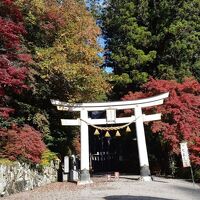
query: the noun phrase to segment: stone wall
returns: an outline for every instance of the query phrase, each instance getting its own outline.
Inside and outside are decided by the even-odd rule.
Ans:
[[[3,196],[7,196],[7,195],[27,190],[31,190],[35,187],[43,186],[43,185],[57,181],[57,172],[59,164],[52,161],[50,165],[51,166],[42,167],[38,165],[31,165],[31,164],[15,162],[7,164],[0,164],[0,195]]]

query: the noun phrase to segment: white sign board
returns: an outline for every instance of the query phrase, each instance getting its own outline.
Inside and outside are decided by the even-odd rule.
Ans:
[[[116,121],[116,110],[114,109],[107,109],[106,112],[106,119],[107,123],[115,123]]]
[[[181,152],[182,159],[183,165],[183,167],[190,167],[191,166],[190,161],[189,155],[188,151],[187,142],[182,142],[181,144],[180,142]]]

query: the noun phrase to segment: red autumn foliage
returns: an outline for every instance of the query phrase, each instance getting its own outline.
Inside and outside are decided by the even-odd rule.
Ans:
[[[23,23],[22,15],[16,6],[14,0],[1,0],[0,3],[0,118],[4,118],[4,120],[8,120],[10,114],[15,110],[9,107],[9,102],[12,98],[13,94],[20,94],[24,89],[28,89],[28,87],[25,82],[26,82],[27,75],[28,71],[26,66],[32,61],[31,55],[24,53],[27,50],[23,48],[22,38],[26,32]],[[39,132],[27,125],[20,127],[14,125],[6,129],[0,126],[0,157],[7,158],[13,160],[23,160],[30,161],[34,163],[39,163],[42,153],[45,149],[45,145],[42,140],[41,134]]]
[[[28,87],[23,83],[25,82],[27,69],[24,67],[18,68],[13,66],[11,61],[4,55],[0,55],[0,93],[2,97],[6,92],[6,88],[9,88],[13,90],[13,92],[18,93],[19,93],[24,89]]]
[[[41,21],[40,25],[43,30],[50,31],[58,29],[59,27],[63,27],[65,25],[65,21],[64,20],[60,14],[60,13],[57,12],[57,10],[49,10],[45,15],[41,17],[42,19],[42,23]]]
[[[189,149],[191,156],[191,161],[196,164],[200,165],[200,102],[200,83],[193,79],[187,79],[182,83],[177,83],[176,81],[168,80],[158,80],[152,79],[142,87],[142,92],[136,93],[130,92],[123,97],[123,100],[130,100],[157,95],[165,92],[169,92],[170,94],[169,98],[165,101],[163,105],[152,108],[158,113],[162,113],[162,121],[155,121],[151,123],[151,129],[153,133],[162,134],[164,140],[167,141],[171,149],[171,153],[180,154],[180,147],[179,143],[182,141],[187,141]],[[150,108],[146,111],[150,113]]]
[[[6,107],[0,107],[0,113],[1,115],[0,116],[6,119],[9,118],[10,114],[14,112],[14,109]]]
[[[22,53],[23,51],[21,39],[26,32],[23,26],[22,16],[20,12],[15,5],[13,0],[2,0],[0,3],[0,11],[1,9],[0,16],[0,117],[8,117],[10,112],[10,108],[5,109],[8,104],[8,100],[7,96],[13,93],[20,94],[23,90],[28,88],[25,82],[27,75],[28,70],[25,66],[31,61],[31,56],[25,53]]]
[[[14,22],[9,19],[2,18],[0,15],[0,29],[1,41],[3,48],[3,49],[7,54],[8,52],[8,50],[18,50],[20,47],[20,35],[25,33],[25,31],[21,23],[18,24]]]
[[[32,57],[30,54],[18,54],[17,57],[19,60],[27,63],[32,63],[33,62]]]
[[[15,4],[15,0],[1,0],[0,3],[0,9],[1,11],[0,16],[2,16],[4,18],[8,18],[15,22],[22,22],[23,18],[21,13]]]
[[[9,158],[7,159],[14,160],[19,160],[26,161],[28,160],[33,162],[34,163],[38,163],[40,162],[42,153],[45,149],[46,148],[44,143],[42,140],[41,134],[37,131],[31,127],[27,125],[25,125],[22,127],[14,126],[10,129],[0,129],[0,142],[1,140],[0,147],[0,157]]]

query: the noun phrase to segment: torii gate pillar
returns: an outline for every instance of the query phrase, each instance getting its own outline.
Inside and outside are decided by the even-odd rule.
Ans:
[[[140,167],[140,174],[142,179],[146,181],[149,181],[151,179],[150,176],[149,164],[147,150],[146,142],[145,137],[144,126],[143,121],[142,108],[137,105],[135,108],[135,116],[136,120],[135,125],[136,123],[136,129],[137,141],[139,157]]]
[[[88,125],[85,121],[87,121],[88,117],[88,111],[86,110],[81,110],[80,115],[81,119],[84,119],[84,121],[79,122],[81,123],[80,127],[80,131],[81,149],[81,162],[80,166],[81,170],[80,179],[81,181],[77,184],[83,184],[92,183],[91,178],[90,180],[89,167],[89,134]]]

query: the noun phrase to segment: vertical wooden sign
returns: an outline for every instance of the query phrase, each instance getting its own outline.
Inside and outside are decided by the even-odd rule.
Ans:
[[[181,150],[181,154],[182,158],[183,167],[191,167],[191,165],[188,151],[187,142],[184,142],[180,143]]]

